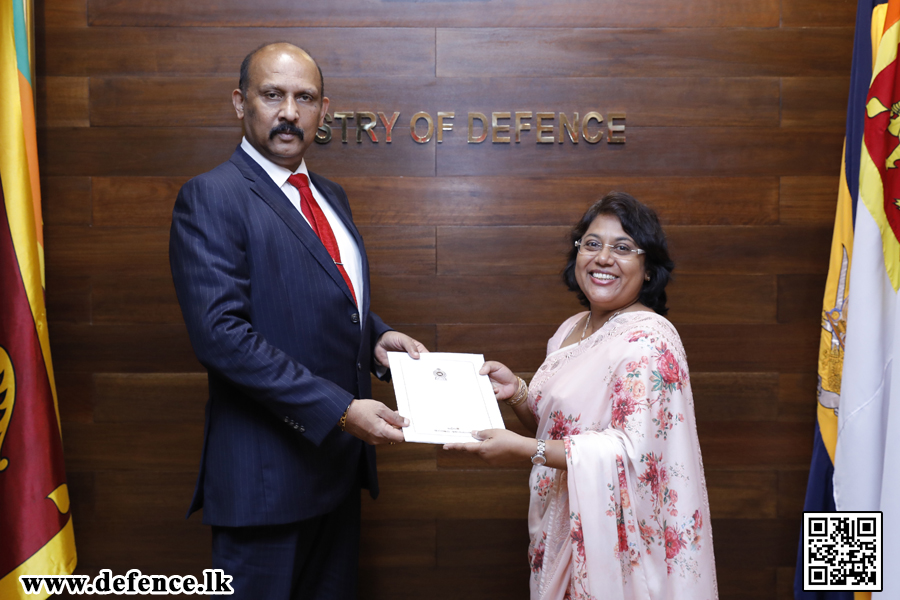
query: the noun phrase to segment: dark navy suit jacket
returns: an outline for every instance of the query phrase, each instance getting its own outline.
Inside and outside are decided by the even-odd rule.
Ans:
[[[222,526],[270,525],[297,521],[327,513],[362,486],[377,495],[374,448],[339,430],[338,421],[353,398],[371,398],[370,377],[375,342],[388,328],[369,308],[368,264],[362,239],[354,225],[346,195],[340,186],[312,173],[309,178],[344,221],[360,249],[364,287],[362,306],[358,308],[326,249],[304,219],[261,167],[239,147],[229,161],[183,185],[176,201],[170,237],[170,262],[177,294],[195,353],[210,375],[203,452],[196,490],[188,515],[203,507],[205,523]]]

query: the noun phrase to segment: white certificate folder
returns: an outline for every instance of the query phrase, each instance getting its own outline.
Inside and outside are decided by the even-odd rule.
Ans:
[[[409,419],[410,425],[403,430],[405,441],[438,444],[476,441],[470,434],[474,431],[495,428],[505,428],[489,378],[478,373],[485,362],[481,354],[439,353],[424,353],[416,360],[401,352],[389,352],[388,355],[399,414]]]

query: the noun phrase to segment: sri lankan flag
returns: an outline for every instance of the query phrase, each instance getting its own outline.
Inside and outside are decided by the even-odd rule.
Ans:
[[[873,65],[885,27],[885,17],[888,7],[886,0],[858,0],[858,5],[846,124],[846,133],[828,275],[822,307],[818,364],[818,400],[813,452],[804,509],[815,512],[829,512],[837,510],[833,480],[835,474],[840,412],[845,410],[842,388],[845,382],[845,356],[849,315],[851,311],[865,310],[863,300],[852,295],[850,282],[856,275],[858,257],[855,251],[855,226],[860,188],[860,175],[863,158],[863,140],[867,127],[866,107],[873,70]],[[803,592],[803,545],[801,534],[794,587],[795,600],[854,600],[854,593],[849,591],[821,592]],[[856,593],[856,600],[869,597],[869,593]]]
[[[20,575],[45,574],[71,574],[77,563],[62,451],[61,434],[49,344],[43,285],[43,248],[30,49],[31,0],[0,0],[0,599],[35,598],[24,594],[18,579]]]

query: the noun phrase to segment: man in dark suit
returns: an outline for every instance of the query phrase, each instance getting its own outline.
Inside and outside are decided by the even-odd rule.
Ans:
[[[309,172],[303,159],[328,109],[320,68],[304,50],[281,42],[256,49],[242,64],[239,88],[233,92],[233,104],[244,129],[244,139],[229,161],[185,184],[175,204],[170,241],[170,260],[174,282],[193,348],[210,375],[203,452],[197,486],[189,514],[201,508],[213,531],[213,566],[234,577],[235,598],[273,599],[356,599],[361,487],[378,494],[373,444],[402,442],[406,419],[371,398],[370,371],[387,368],[387,350],[406,351],[415,358],[426,348],[410,337],[390,329],[369,308],[368,265],[362,239],[352,221],[348,200],[341,186]]]

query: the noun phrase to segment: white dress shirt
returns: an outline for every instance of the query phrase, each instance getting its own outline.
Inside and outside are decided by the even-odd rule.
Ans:
[[[357,244],[342,220],[324,197],[317,189],[310,178],[309,183],[314,198],[321,209],[332,229],[339,248],[342,263],[352,283],[355,293],[357,306],[362,308],[363,288],[361,256]],[[309,180],[309,174],[304,159],[297,169],[293,172],[270,161],[251,145],[244,136],[241,143],[241,148],[262,167],[276,185],[282,190],[301,216],[306,220],[301,210],[301,200],[299,190],[287,181],[292,174],[305,174]],[[359,325],[362,326],[362,318]]]

